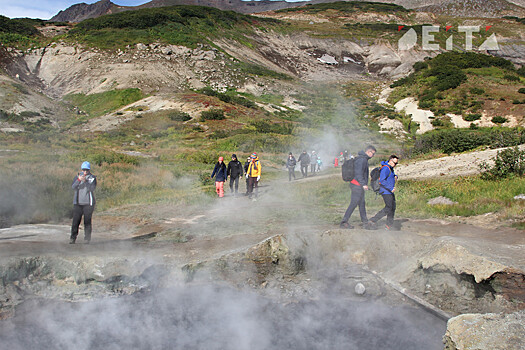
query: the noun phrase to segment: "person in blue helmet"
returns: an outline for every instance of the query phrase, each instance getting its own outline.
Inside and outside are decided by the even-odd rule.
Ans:
[[[73,181],[72,188],[74,191],[73,206],[73,218],[69,244],[75,244],[81,220],[84,216],[84,242],[88,244],[90,243],[92,230],[92,216],[95,205],[95,198],[94,193],[97,183],[96,177],[91,172],[91,167],[89,162],[86,161],[81,164],[81,172],[77,174]]]

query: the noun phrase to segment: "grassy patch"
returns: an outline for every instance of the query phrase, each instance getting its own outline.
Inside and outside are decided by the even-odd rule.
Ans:
[[[90,117],[97,117],[111,112],[117,109],[137,101],[144,97],[140,89],[136,88],[130,88],[132,89],[113,90],[101,93],[87,95],[81,94],[71,94],[65,97],[65,100],[74,105],[79,107],[82,110],[88,113]]]

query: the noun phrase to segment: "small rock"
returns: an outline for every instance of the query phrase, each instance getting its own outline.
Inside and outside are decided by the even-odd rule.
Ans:
[[[448,198],[441,196],[438,197],[430,199],[427,203],[429,205],[451,205],[458,204],[458,202],[455,202]]]
[[[366,291],[366,290],[365,286],[361,283],[357,283],[355,287],[355,293],[359,295],[363,295]]]
[[[525,200],[525,194],[521,194],[516,196],[513,198],[516,200]]]

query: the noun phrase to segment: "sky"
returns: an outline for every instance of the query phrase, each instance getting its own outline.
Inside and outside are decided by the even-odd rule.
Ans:
[[[55,15],[60,11],[66,9],[74,4],[83,3],[91,4],[96,2],[99,0],[0,0],[0,15],[1,15],[11,18],[20,18],[27,17],[32,18],[49,19]],[[123,6],[135,6],[143,4],[151,0],[112,0],[113,3]]]
[[[0,15],[1,15],[11,18],[22,18],[26,17],[30,18],[49,19],[54,16],[60,11],[66,9],[74,4],[83,3],[91,4],[96,2],[99,0],[0,0]],[[112,0],[112,3],[123,6],[137,6],[148,2],[151,0]],[[299,0],[287,0],[290,2]]]

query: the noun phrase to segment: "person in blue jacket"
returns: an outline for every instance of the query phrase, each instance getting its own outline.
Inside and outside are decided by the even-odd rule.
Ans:
[[[398,164],[398,157],[395,155],[391,155],[388,161],[382,161],[379,180],[380,186],[379,192],[382,196],[385,204],[385,207],[381,210],[373,217],[369,221],[374,229],[376,224],[386,214],[387,218],[385,229],[390,230],[395,229],[393,225],[394,223],[394,218],[396,207],[396,202],[395,195],[397,176],[394,171],[395,166]]]

